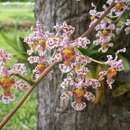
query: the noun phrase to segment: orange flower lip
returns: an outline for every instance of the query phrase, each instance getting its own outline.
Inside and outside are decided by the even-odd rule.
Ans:
[[[44,50],[46,46],[46,42],[45,39],[40,39],[38,42],[40,46],[41,46]],[[32,43],[31,41],[30,48],[34,50],[36,47],[36,43],[33,41]]]
[[[108,67],[107,78],[109,80],[110,80],[117,75],[117,70],[115,68],[111,67],[109,69]]]
[[[5,77],[0,81],[0,85],[4,88],[9,88],[16,82],[14,80],[9,77]]]
[[[124,3],[118,3],[115,5],[115,9],[118,11],[122,11],[124,9],[125,5]]]
[[[43,72],[45,69],[45,65],[43,64],[38,64],[37,67],[40,72]]]
[[[69,64],[74,61],[75,57],[75,53],[74,48],[64,48],[62,52],[62,54],[64,61],[65,64]]]
[[[85,93],[84,89],[80,88],[77,88],[73,90],[73,92],[74,98],[77,103],[80,103],[81,102],[83,97]]]
[[[73,92],[74,96],[79,97],[83,97],[85,93],[84,89],[80,88],[77,88],[73,90]]]
[[[0,84],[2,87],[4,92],[4,96],[12,96],[11,91],[11,89],[12,85],[16,82],[14,80],[9,77],[5,76],[7,77],[4,77],[1,81],[0,79]]]
[[[45,49],[46,45],[46,43],[45,39],[41,39],[40,41],[39,39],[39,43],[42,48]]]

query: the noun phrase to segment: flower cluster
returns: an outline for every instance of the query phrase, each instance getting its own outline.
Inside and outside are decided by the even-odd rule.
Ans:
[[[1,102],[5,103],[6,104],[7,104],[14,100],[15,98],[15,97],[12,93],[11,91],[13,87],[14,85],[15,87],[15,83],[17,80],[11,77],[14,74],[21,74],[21,75],[25,73],[26,72],[26,68],[24,64],[18,63],[14,64],[11,68],[8,68],[7,65],[8,61],[11,60],[11,55],[6,52],[5,50],[1,49],[0,50],[0,65],[1,63],[0,70],[0,88],[2,88],[3,92],[3,93],[0,97]]]
[[[63,24],[54,26],[56,32],[52,33],[47,33],[49,32],[43,33],[39,28],[39,23],[36,27],[32,34],[28,37],[25,40],[29,46],[31,43],[35,44],[35,47],[30,46],[30,48],[29,52],[32,52],[28,59],[31,64],[35,64],[36,65],[33,71],[34,73],[40,75],[46,66],[44,65],[46,62],[44,59],[40,61],[41,56],[38,52],[37,46],[39,46],[39,40],[44,39],[46,48],[43,52],[49,51],[47,52],[53,52],[52,57],[51,55],[51,60],[52,61],[48,60],[50,62],[55,61],[60,62],[59,67],[62,73],[66,73],[68,75],[67,76],[61,84],[62,89],[64,90],[63,94],[61,94],[61,101],[66,100],[64,99],[68,100],[68,97],[73,99],[75,100],[71,103],[73,108],[76,110],[82,110],[86,107],[86,103],[83,99],[94,101],[95,97],[88,89],[90,88],[95,89],[100,86],[100,84],[97,79],[90,79],[86,78],[87,72],[88,72],[88,68],[86,66],[87,64],[91,62],[91,61],[88,57],[84,56],[78,51],[78,47],[85,48],[90,44],[90,40],[85,37],[80,37],[74,40],[71,39],[71,36],[74,32],[75,28],[68,24],[64,22]],[[45,52],[42,56],[42,57],[46,57]],[[41,32],[37,33],[39,32],[36,33],[37,30]],[[35,36],[35,38],[32,37]],[[34,76],[37,77],[36,75]]]
[[[103,80],[105,80],[110,88],[112,88],[112,84],[114,83],[114,79],[118,72],[123,70],[123,65],[122,61],[118,57],[119,52],[125,52],[125,49],[118,50],[114,59],[112,55],[107,56],[108,60],[103,64],[107,69],[99,72],[97,78],[89,78],[88,74],[89,76],[90,69],[88,64],[92,62],[100,63],[93,58],[83,55],[79,50],[79,48],[85,48],[87,49],[90,45],[91,41],[86,37],[79,37],[74,40],[72,39],[75,29],[75,28],[65,22],[62,24],[57,24],[54,28],[55,31],[53,33],[47,32],[43,32],[42,26],[38,21],[35,27],[32,32],[29,36],[24,39],[27,44],[29,49],[27,51],[28,57],[28,61],[32,66],[34,79],[38,79],[41,75],[45,68],[54,61],[58,62],[61,73],[65,75],[64,81],[60,84],[62,93],[61,92],[60,102],[61,106],[68,102],[72,100],[71,105],[75,110],[80,111],[84,109],[87,105],[87,102],[90,101],[95,102],[95,94],[90,90],[96,89],[100,87]],[[1,74],[0,85],[3,90],[3,94],[1,97],[1,101],[4,103],[8,103],[14,100],[14,96],[11,92],[13,85],[19,90],[27,89],[27,84],[23,80],[19,80],[12,78],[13,74],[17,75],[18,74],[24,75],[26,71],[26,68],[24,64],[18,63],[14,64],[11,68],[6,67],[7,62],[11,59],[11,56],[7,53],[4,50],[0,49],[0,72]],[[95,29],[96,31],[96,40],[93,41],[94,44],[100,46],[99,51],[100,51],[105,53],[109,48],[113,46],[112,38],[113,39],[116,26],[113,24],[112,20],[109,19],[110,15],[109,15],[102,19]],[[124,0],[115,0],[115,4],[111,11],[116,17],[121,15],[127,7],[128,2]],[[92,8],[89,12],[91,16],[91,22],[89,28],[91,28],[96,21],[100,19],[101,15],[103,14],[105,10],[107,5],[105,6],[103,11],[99,12],[96,11],[96,6],[92,3]],[[108,0],[107,3],[108,5],[112,3],[112,0]],[[129,21],[125,24],[129,27],[130,24]],[[126,30],[129,30],[127,27]]]
[[[29,56],[28,59],[29,63],[34,65],[34,69],[33,72],[35,76],[35,78],[38,78],[44,70],[48,64],[52,62],[52,61],[56,61],[59,62],[59,67],[62,73],[66,75],[66,76],[60,86],[61,86],[62,90],[61,96],[60,98],[61,102],[60,104],[64,105],[64,103],[69,101],[71,98],[71,105],[75,110],[79,111],[83,110],[86,106],[87,101],[92,101],[92,103],[95,99],[94,92],[93,94],[90,90],[99,88],[100,86],[100,82],[105,78],[103,77],[107,77],[107,82],[109,87],[111,88],[113,82],[114,82],[113,78],[116,76],[117,72],[122,70],[123,68],[122,61],[117,59],[117,55],[113,60],[112,56],[108,56],[108,59],[106,63],[105,61],[105,65],[109,66],[107,71],[103,71],[99,73],[99,78],[95,79],[91,78],[92,79],[88,78],[88,74],[89,70],[88,64],[92,62],[92,59],[86,56],[82,55],[78,49],[79,48],[88,48],[90,41],[88,38],[84,37],[79,37],[74,40],[72,39],[71,38],[75,30],[75,28],[65,22],[62,24],[58,24],[54,26],[55,32],[51,33],[47,32],[42,32],[40,23],[36,23],[36,26],[31,35],[25,39],[25,40],[30,48],[31,49],[27,51]],[[115,27],[112,23],[112,22],[107,19],[105,19],[101,21],[101,23],[97,26],[96,27],[96,31],[98,31],[97,35],[96,35],[98,39],[94,42],[102,47],[98,50],[101,50],[103,52],[107,51],[109,47],[113,47],[112,46],[111,40],[113,36],[113,31]],[[50,54],[47,58],[46,53]],[[117,54],[121,51],[118,51],[117,53]]]
[[[79,111],[83,110],[86,106],[86,102],[88,101],[92,101],[92,103],[95,99],[95,97],[93,93],[88,90],[91,89],[98,89],[96,88],[100,87],[100,82],[96,79],[89,79],[87,78],[88,68],[84,66],[80,65],[80,66],[77,67],[79,68],[74,68],[77,70],[74,70],[67,74],[67,76],[61,84],[61,88],[62,87],[64,91],[61,95],[61,102],[68,100],[68,99],[72,99],[72,101],[71,105],[75,110]],[[63,103],[59,103],[61,104]]]
[[[42,27],[40,23],[38,22],[37,21],[36,26],[31,34],[27,37],[26,37],[24,41],[27,43],[30,49],[28,50],[27,51],[28,56],[28,60],[31,65],[32,63],[35,68],[33,72],[35,76],[33,77],[38,78],[40,75],[44,70],[46,68],[47,62],[45,54],[46,50],[46,40],[47,38],[45,33],[43,33]]]
[[[113,46],[113,43],[111,42],[113,37],[114,37],[113,30],[115,30],[115,25],[111,23],[112,22],[108,20],[110,19],[105,19],[101,21],[101,23],[96,26],[96,30],[97,32],[96,36],[98,39],[94,41],[95,45],[100,45],[99,51],[103,52],[103,53],[107,52],[109,48]]]
[[[118,54],[122,52],[124,53],[126,51],[125,47],[124,49],[121,49],[116,52],[116,55],[114,59],[112,56],[113,55],[109,55],[107,56],[108,60],[104,63],[107,65],[108,65],[108,67],[106,71],[101,71],[99,74],[99,79],[100,81],[104,80],[105,75],[107,79],[106,81],[108,85],[109,88],[112,89],[112,85],[114,82],[114,78],[116,77],[117,73],[118,72],[122,71],[124,68],[123,63],[121,59],[118,59]]]
[[[78,60],[82,59],[81,62],[88,62],[88,59],[84,56],[83,56],[77,51],[77,47],[81,47],[83,48],[87,47],[88,43],[89,45],[90,43],[89,39],[88,39],[84,37],[79,37],[79,38],[75,40],[71,40],[70,38],[71,36],[74,32],[75,28],[69,25],[67,25],[64,21],[63,25],[55,25],[56,33],[52,35],[50,36],[52,37],[48,38],[47,43],[48,48],[51,50],[53,49],[54,50],[54,54],[52,58],[52,60],[62,61],[63,59],[63,63],[59,65],[60,69],[63,73],[66,73],[72,70],[75,66],[77,64],[81,61]]]
[[[115,36],[114,33],[121,30],[119,28],[121,28],[120,26],[118,29],[117,31],[116,24],[116,21],[114,24],[113,20],[116,20],[121,17],[124,12],[125,11],[127,10],[130,3],[129,1],[125,0],[115,0],[114,3],[114,4],[113,8],[112,8],[110,13],[100,22],[101,23],[97,25],[95,29],[96,29],[96,37],[97,39],[93,41],[95,45],[99,45],[100,47],[98,51],[100,51],[104,53],[108,51],[109,48],[113,47],[113,37]],[[113,0],[107,0],[106,4],[103,6],[103,10],[99,12],[100,11],[97,11],[96,7],[92,2],[92,9],[89,11],[91,22],[89,26],[90,28],[99,18],[100,20],[100,18],[105,11],[106,9],[107,11],[108,6],[110,6],[113,2]],[[129,25],[129,20],[125,23],[126,25],[127,26],[125,30],[128,35],[129,29],[130,31],[129,27],[130,23]]]

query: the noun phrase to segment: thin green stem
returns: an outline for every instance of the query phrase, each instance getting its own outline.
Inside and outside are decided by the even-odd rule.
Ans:
[[[87,56],[90,60],[98,64],[103,65],[108,65],[103,61],[99,61],[90,57]]]
[[[23,75],[17,74],[11,74],[11,77],[14,76],[19,78],[23,80],[29,84],[32,85],[33,83],[33,81],[29,80],[25,77],[21,76]]]

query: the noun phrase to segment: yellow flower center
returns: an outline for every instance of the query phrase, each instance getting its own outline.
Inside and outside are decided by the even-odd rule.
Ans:
[[[43,64],[38,64],[37,67],[40,72],[43,72],[45,69],[45,65]]]
[[[74,61],[75,57],[75,53],[74,48],[64,48],[62,52],[63,57],[64,61],[65,64],[68,65],[72,62]]]
[[[85,93],[84,89],[80,88],[77,88],[73,90],[74,95],[79,98],[83,97]]]
[[[42,48],[45,49],[46,45],[46,43],[45,39],[41,39],[40,41],[39,39],[39,43]]]

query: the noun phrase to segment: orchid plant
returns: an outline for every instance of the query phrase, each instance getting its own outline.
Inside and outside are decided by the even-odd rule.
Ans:
[[[38,20],[32,32],[29,36],[27,36],[24,40],[29,48],[27,51],[28,57],[28,62],[33,65],[33,78],[31,84],[36,85],[49,71],[47,70],[50,64],[57,63],[62,73],[66,75],[63,80],[63,81],[59,86],[61,87],[62,91],[60,99],[60,104],[63,108],[65,101],[71,101],[71,106],[77,111],[82,111],[87,105],[87,101],[95,102],[95,94],[90,90],[100,88],[103,80],[107,85],[109,89],[112,89],[112,86],[115,80],[116,76],[118,72],[123,71],[124,68],[122,60],[119,57],[119,53],[123,53],[127,50],[125,48],[118,50],[115,54],[115,56],[111,55],[106,55],[106,61],[102,62],[85,55],[83,55],[79,48],[83,48],[88,49],[92,44],[97,47],[99,52],[106,53],[110,48],[114,46],[113,40],[117,32],[117,24],[114,20],[122,17],[124,13],[128,9],[130,2],[129,0],[107,0],[106,4],[103,6],[103,10],[99,12],[96,10],[96,6],[92,3],[92,8],[89,12],[91,17],[90,18],[91,20],[88,31],[76,39],[72,39],[72,35],[74,34],[75,29],[73,26],[69,25],[65,22],[61,24],[54,26],[55,32],[43,32],[42,25]],[[31,83],[23,77],[27,73],[26,69],[26,65],[19,63],[15,64],[9,68],[7,66],[8,61],[11,60],[11,55],[6,52],[2,49],[0,51],[0,72],[1,76],[0,83],[1,89],[3,89],[3,93],[1,96],[1,102],[6,103],[6,104],[12,102],[15,98],[11,91],[12,87],[14,86],[19,89],[28,85],[26,82]],[[99,72],[98,73],[96,78],[89,78],[89,74],[90,70],[89,65],[93,62],[105,66],[104,69]],[[123,21],[123,25],[125,29],[127,35],[130,31],[130,20],[128,19],[127,21]],[[90,33],[94,29],[96,33],[96,37],[91,41],[88,37],[88,33]],[[14,75],[22,78],[22,80],[16,79],[12,76]],[[53,67],[51,65],[51,70]]]

